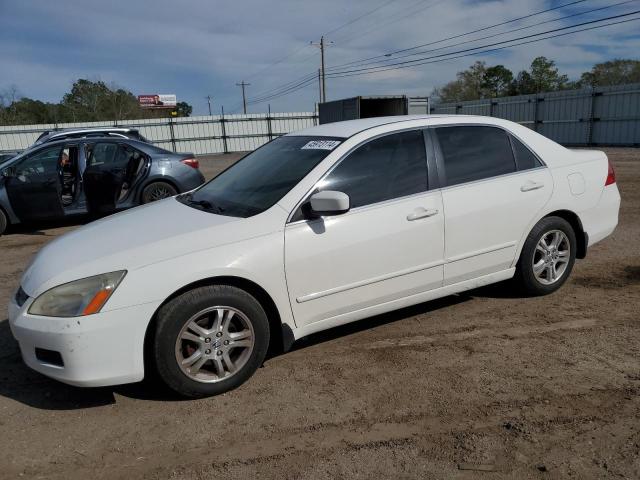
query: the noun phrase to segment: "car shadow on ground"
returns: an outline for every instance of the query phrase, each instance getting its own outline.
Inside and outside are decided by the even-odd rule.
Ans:
[[[28,368],[22,361],[18,345],[11,335],[8,320],[0,321],[0,395],[35,408],[49,410],[68,410],[92,408],[116,403],[116,394],[135,399],[153,401],[179,401],[184,400],[166,389],[159,382],[152,379],[133,384],[112,387],[86,388],[73,387],[50,379]],[[374,328],[426,314],[471,300],[475,297],[506,298],[514,298],[515,294],[508,284],[501,283],[423,303],[316,333],[297,340],[290,351],[297,351]],[[271,353],[265,363],[287,353]]]

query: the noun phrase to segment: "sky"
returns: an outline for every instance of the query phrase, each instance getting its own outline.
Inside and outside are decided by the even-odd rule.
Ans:
[[[208,114],[207,96],[211,96],[214,112],[239,113],[242,108],[241,90],[235,83],[245,80],[249,102],[280,91],[278,87],[317,73],[320,63],[319,49],[312,44],[325,34],[327,72],[362,68],[359,64],[335,68],[340,65],[455,36],[566,3],[573,0],[326,0],[318,1],[296,0],[158,0],[150,1],[128,0],[0,0],[0,91],[14,85],[23,96],[58,103],[77,78],[86,78],[124,87],[135,94],[176,94],[179,100],[192,104],[195,115]],[[640,58],[640,20],[489,53],[473,52],[462,58],[370,74],[326,79],[328,100],[360,95],[408,94],[429,95],[434,87],[443,85],[478,59],[492,65],[501,63],[515,72],[527,68],[533,58],[542,54],[555,61],[562,72],[575,79],[595,63],[617,58]],[[420,55],[426,57],[554,29],[599,18],[640,10],[640,0],[612,6],[624,0],[586,0],[548,13],[422,48],[451,47]],[[289,94],[249,105],[249,112],[282,111],[311,111],[318,100],[318,81],[310,81],[309,85]],[[559,18],[604,6],[613,7],[567,19]],[[503,32],[549,20],[554,21],[512,33]],[[491,37],[457,46],[449,45],[481,37]],[[384,57],[389,62],[412,51]],[[639,14],[610,21],[640,18]],[[396,61],[411,60],[419,56],[402,58]]]

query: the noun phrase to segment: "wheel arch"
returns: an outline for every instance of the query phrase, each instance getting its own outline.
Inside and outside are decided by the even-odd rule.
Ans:
[[[557,210],[546,214],[543,218],[554,216],[562,218],[568,222],[573,228],[576,238],[577,245],[576,258],[581,259],[586,258],[588,243],[588,236],[584,230],[582,223],[578,215],[574,212],[569,210],[564,209],[562,210]]]
[[[150,371],[151,347],[156,324],[158,311],[167,303],[186,292],[202,286],[219,285],[227,285],[239,288],[254,296],[265,310],[269,322],[270,332],[268,355],[274,355],[288,350],[294,341],[293,334],[290,327],[282,321],[280,313],[274,301],[264,288],[252,281],[238,276],[214,276],[195,281],[177,290],[167,297],[158,307],[154,313],[151,320],[147,326],[144,339],[144,355],[145,371]]]
[[[171,185],[175,189],[178,194],[182,193],[181,189],[176,181],[170,177],[160,175],[145,179],[140,185],[137,197],[138,197],[138,201],[141,205],[143,200],[142,198],[143,194],[146,187],[154,183],[165,183]]]

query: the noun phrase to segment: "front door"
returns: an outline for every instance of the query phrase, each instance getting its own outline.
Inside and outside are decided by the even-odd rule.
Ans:
[[[59,145],[45,148],[37,151],[13,165],[13,170],[6,180],[5,186],[11,206],[18,218],[23,222],[61,217],[64,213],[62,202],[62,192],[63,180],[61,166],[63,147]]]
[[[287,283],[295,320],[298,327],[325,320],[335,324],[341,323],[341,317],[353,320],[367,316],[365,309],[442,286],[443,276],[443,210],[440,190],[429,191],[425,147],[422,131],[417,130],[383,136],[360,146],[344,159],[317,184],[317,190],[336,190],[349,194],[351,210],[345,214],[317,219],[305,219],[295,215],[285,230],[285,266]]]
[[[552,177],[547,168],[517,139],[500,128],[488,126],[453,126],[435,128],[439,170],[442,175],[444,209],[446,213],[445,285],[453,284],[508,269],[513,264],[519,243],[528,228],[550,197],[553,189]]]

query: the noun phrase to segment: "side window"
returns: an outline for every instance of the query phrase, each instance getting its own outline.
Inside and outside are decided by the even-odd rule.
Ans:
[[[29,156],[16,165],[16,170],[17,176],[27,177],[39,175],[48,175],[57,172],[62,148],[61,146],[53,146],[55,147],[46,148]]]
[[[92,145],[87,145],[86,149],[87,167],[103,167],[108,168],[114,163],[118,147],[117,143],[97,143]]]
[[[506,132],[498,128],[481,126],[461,126],[435,128],[443,157],[447,185],[453,185],[515,172],[516,168],[515,160],[509,139]]]
[[[142,153],[130,146],[122,143],[119,148],[117,164],[118,168],[125,168],[126,170],[127,178],[133,179],[133,177],[139,173],[144,164],[144,157]]]
[[[521,142],[517,138],[510,136],[517,164],[518,170],[525,170],[535,168],[542,166],[540,160]]]
[[[319,190],[337,190],[349,195],[352,209],[363,206],[417,193],[427,191],[427,162],[423,134],[421,130],[417,130],[388,135],[371,141],[359,147],[340,163],[322,182]]]

